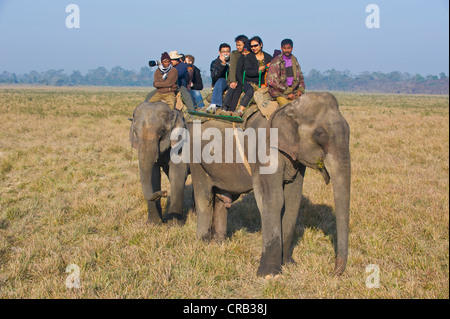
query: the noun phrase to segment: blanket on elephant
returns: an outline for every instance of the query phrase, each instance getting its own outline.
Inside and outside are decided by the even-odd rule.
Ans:
[[[259,110],[264,117],[268,120],[269,120],[274,111],[275,112],[279,107],[278,102],[272,99],[270,95],[267,87],[263,88],[261,88],[257,90],[254,94],[253,98]]]

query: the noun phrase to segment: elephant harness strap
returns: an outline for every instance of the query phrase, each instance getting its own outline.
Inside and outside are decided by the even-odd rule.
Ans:
[[[247,157],[246,157],[242,146],[240,142],[240,140],[237,134],[236,125],[237,124],[233,123],[233,130],[236,141],[237,146],[241,157],[244,161],[244,165],[246,169],[250,176],[252,176],[250,165],[249,165]]]

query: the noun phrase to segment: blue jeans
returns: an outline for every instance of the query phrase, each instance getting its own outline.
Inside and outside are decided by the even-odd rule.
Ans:
[[[226,82],[225,78],[221,78],[219,79],[218,79],[214,86],[214,87],[212,95],[211,104],[215,104],[218,106],[222,106],[223,104],[223,93],[227,88],[227,80]]]
[[[199,90],[189,90],[190,94],[194,103],[194,107],[197,108],[202,108],[205,106],[203,102],[203,98]]]

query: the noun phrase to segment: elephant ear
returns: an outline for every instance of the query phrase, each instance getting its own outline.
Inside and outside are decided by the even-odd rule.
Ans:
[[[292,117],[285,113],[283,109],[279,109],[278,111],[273,114],[270,120],[270,128],[278,128],[278,149],[282,152],[289,156],[293,161],[297,161],[299,147],[300,143],[300,139],[298,133],[298,124],[294,121]]]
[[[169,131],[171,132],[175,129],[178,129],[185,128],[184,119],[180,112],[176,109],[174,109],[170,115],[169,121],[170,125]],[[179,140],[171,140],[171,147],[173,147],[178,141]]]

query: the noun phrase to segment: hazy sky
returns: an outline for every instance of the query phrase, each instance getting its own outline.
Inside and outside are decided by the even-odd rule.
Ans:
[[[151,59],[159,59],[163,51],[177,50],[182,53],[195,55],[196,65],[209,72],[209,64],[217,56],[219,43],[226,42],[234,46],[234,36],[243,33],[250,37],[258,34],[264,40],[264,50],[270,54],[279,47],[282,39],[291,38],[294,42],[294,54],[299,58],[303,71],[308,72],[313,68],[323,71],[334,68],[341,71],[349,70],[355,75],[363,71],[400,72],[427,74],[449,73],[449,0],[420,1],[416,0],[358,0],[274,1],[230,0],[226,1],[208,0],[171,1],[117,0],[33,0],[0,0],[0,72],[6,71],[21,74],[35,70],[39,72],[51,69],[63,69],[69,74],[75,69],[85,74],[88,70],[103,66],[109,70],[116,65],[137,71]],[[66,20],[70,13],[65,13],[68,4],[77,4],[80,10],[80,28],[67,29]],[[380,28],[366,28],[366,18],[371,14],[366,12],[368,4],[376,4],[379,8]]]

